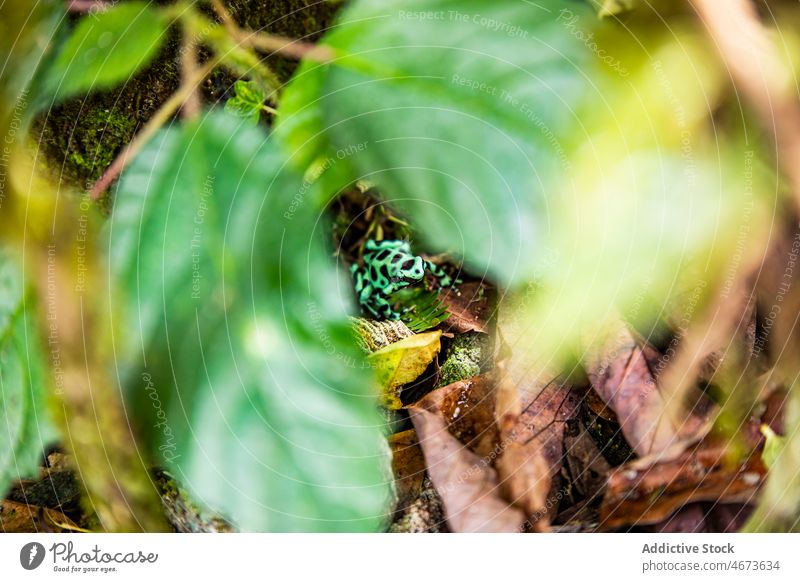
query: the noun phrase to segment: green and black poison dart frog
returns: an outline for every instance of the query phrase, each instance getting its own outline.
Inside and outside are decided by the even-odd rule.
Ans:
[[[360,267],[355,263],[351,268],[355,285],[355,289],[360,305],[375,317],[396,320],[400,318],[400,314],[393,310],[389,296],[398,290],[423,281],[426,271],[437,277],[441,286],[445,287],[454,285],[454,280],[438,266],[412,253],[408,240],[386,240],[380,241],[368,240],[365,245],[364,266]]]

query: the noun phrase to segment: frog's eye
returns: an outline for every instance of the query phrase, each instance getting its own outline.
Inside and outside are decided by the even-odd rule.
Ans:
[[[409,260],[404,261],[401,266],[401,270],[406,271],[411,270],[414,266],[415,261],[413,259],[409,259]]]

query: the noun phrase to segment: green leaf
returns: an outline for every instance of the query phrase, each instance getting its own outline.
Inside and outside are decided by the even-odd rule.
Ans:
[[[588,86],[586,75],[592,68],[585,45],[564,30],[561,9],[593,15],[590,7],[571,2],[526,3],[515,0],[485,0],[466,4],[453,0],[395,0],[372,2],[364,0],[352,3],[333,32],[323,40],[338,56],[331,64],[305,63],[283,95],[277,132],[296,163],[302,166],[321,156],[348,161],[354,168],[353,179],[365,177],[377,183],[388,199],[412,215],[430,249],[462,255],[470,269],[509,284],[529,278],[549,222],[545,193],[553,180],[565,174],[563,137],[576,122],[572,108]]]
[[[15,262],[5,252],[0,252],[0,499],[4,496],[13,481],[36,476],[45,448],[55,440],[56,436],[46,405],[47,369],[34,318],[35,302],[30,293],[25,292],[20,271]]]
[[[234,85],[235,97],[240,101],[251,106],[253,109],[261,109],[266,98],[266,94],[264,92],[256,83],[249,81],[237,80]]]
[[[252,125],[259,123],[261,110],[260,108],[253,108],[253,106],[234,97],[225,102],[224,111],[236,117],[248,120]]]
[[[438,292],[427,290],[421,287],[400,289],[391,296],[392,301],[396,301],[400,308],[407,308],[401,318],[413,332],[419,333],[435,327],[447,319],[450,315],[445,304],[439,298]]]
[[[116,348],[128,353],[127,400],[160,465],[165,463],[201,502],[222,512],[247,531],[374,531],[381,525],[391,492],[386,470],[387,453],[373,385],[353,338],[346,315],[353,298],[345,275],[335,267],[320,241],[325,237],[311,206],[301,204],[307,188],[300,175],[286,169],[284,157],[259,127],[247,127],[228,115],[212,114],[202,120],[163,133],[145,149],[121,179],[110,224],[111,265],[119,287],[114,311],[127,314],[128,345]]]
[[[249,120],[253,124],[258,123],[266,98],[264,91],[255,82],[238,80],[234,85],[234,96],[229,99],[225,104],[225,111],[235,116]]]
[[[800,473],[797,469],[800,464],[800,433],[792,427],[797,427],[800,422],[800,401],[797,383],[792,383],[797,372],[791,371],[792,377],[787,383],[789,392],[785,407],[784,423],[788,430],[785,436],[772,438],[772,446],[768,435],[762,459],[769,469],[766,483],[759,493],[758,505],[742,529],[743,533],[767,533],[786,532],[797,533],[800,529],[800,507],[797,502],[800,497]]]
[[[146,65],[155,57],[166,38],[169,21],[164,13],[142,2],[126,2],[117,5],[107,11],[84,16],[61,49],[48,73],[48,87],[58,99],[77,94],[110,87],[124,81]]]

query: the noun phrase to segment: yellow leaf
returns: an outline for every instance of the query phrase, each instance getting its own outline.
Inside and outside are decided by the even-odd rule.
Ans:
[[[376,376],[382,391],[381,396],[381,403],[387,408],[395,410],[401,408],[400,387],[417,379],[434,359],[440,350],[441,344],[441,331],[437,330],[412,336],[389,345],[375,352],[368,357],[371,364],[376,370]]]

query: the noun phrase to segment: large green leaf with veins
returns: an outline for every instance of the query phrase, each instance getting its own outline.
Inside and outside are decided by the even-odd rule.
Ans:
[[[321,244],[323,233],[316,212],[293,212],[293,201],[307,189],[300,175],[284,167],[284,157],[261,130],[221,113],[165,132],[148,145],[125,174],[115,195],[115,209],[109,225],[111,268],[119,288],[114,298],[115,313],[125,313],[126,339],[118,348],[126,354],[127,402],[159,463],[169,466],[201,502],[224,513],[246,531],[373,531],[382,523],[389,499],[387,456],[372,381],[354,345],[346,317],[350,302],[349,285]]]

